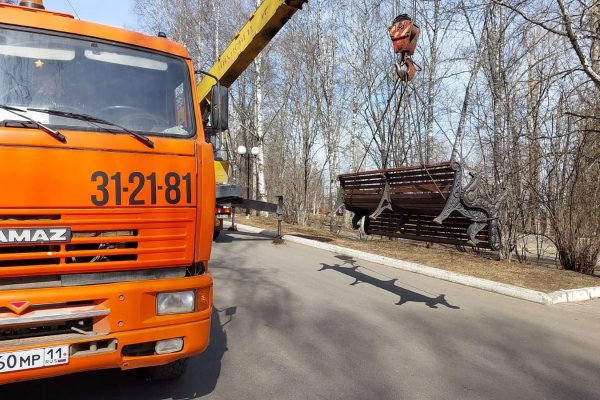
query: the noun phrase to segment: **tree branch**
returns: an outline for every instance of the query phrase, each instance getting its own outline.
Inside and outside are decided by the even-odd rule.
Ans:
[[[511,10],[521,16],[524,20],[542,28],[557,35],[563,36],[567,36],[567,32],[562,32],[553,28],[552,28],[545,23],[544,22],[535,20],[516,7],[512,5],[508,4],[503,0],[491,0],[496,4],[500,5]]]
[[[558,4],[560,8],[564,23],[567,32],[567,36],[580,61],[580,62],[584,69],[584,71],[592,80],[600,88],[600,74],[593,70],[590,60],[586,57],[577,39],[576,35],[573,30],[572,23],[570,16],[567,11],[563,0],[557,0]]]

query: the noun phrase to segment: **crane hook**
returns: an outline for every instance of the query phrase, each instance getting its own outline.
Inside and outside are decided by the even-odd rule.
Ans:
[[[420,32],[419,26],[413,23],[412,19],[406,14],[401,14],[394,19],[391,26],[388,29],[394,51],[398,55],[398,60],[395,65],[396,72],[400,79],[405,82],[412,80],[415,75],[417,70],[414,63],[411,58],[414,53]]]

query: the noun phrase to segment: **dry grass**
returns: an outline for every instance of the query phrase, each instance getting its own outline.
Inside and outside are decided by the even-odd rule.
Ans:
[[[306,227],[283,223],[283,234],[290,234],[354,249],[412,262],[476,277],[549,293],[558,290],[600,286],[600,278],[550,267],[504,261],[498,261],[494,253],[484,251],[479,253],[458,251],[455,247],[436,244],[429,247],[424,243],[401,240],[391,240],[387,238],[369,238],[369,240],[360,240],[355,233],[349,232],[338,235],[329,232],[328,228]],[[276,231],[277,223],[276,218],[266,218],[253,216],[249,219],[239,218],[236,222],[261,228]]]

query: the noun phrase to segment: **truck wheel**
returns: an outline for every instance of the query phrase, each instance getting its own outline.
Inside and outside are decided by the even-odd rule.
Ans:
[[[221,229],[215,229],[213,233],[213,241],[216,241],[219,236],[219,235],[221,231]]]
[[[185,359],[180,359],[165,365],[156,366],[147,368],[145,372],[148,379],[153,381],[168,380],[175,379],[181,377],[185,372],[188,366],[189,362],[189,358],[183,358]]]

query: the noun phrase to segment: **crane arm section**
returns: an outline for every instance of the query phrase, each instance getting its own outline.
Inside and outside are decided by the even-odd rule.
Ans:
[[[252,15],[249,20],[236,35],[233,40],[213,65],[208,72],[217,77],[223,86],[229,87],[241,74],[293,15],[297,10],[301,9],[306,0],[264,0]],[[215,83],[214,79],[209,76],[204,76],[197,87],[201,110],[205,109],[210,99],[210,92]]]

